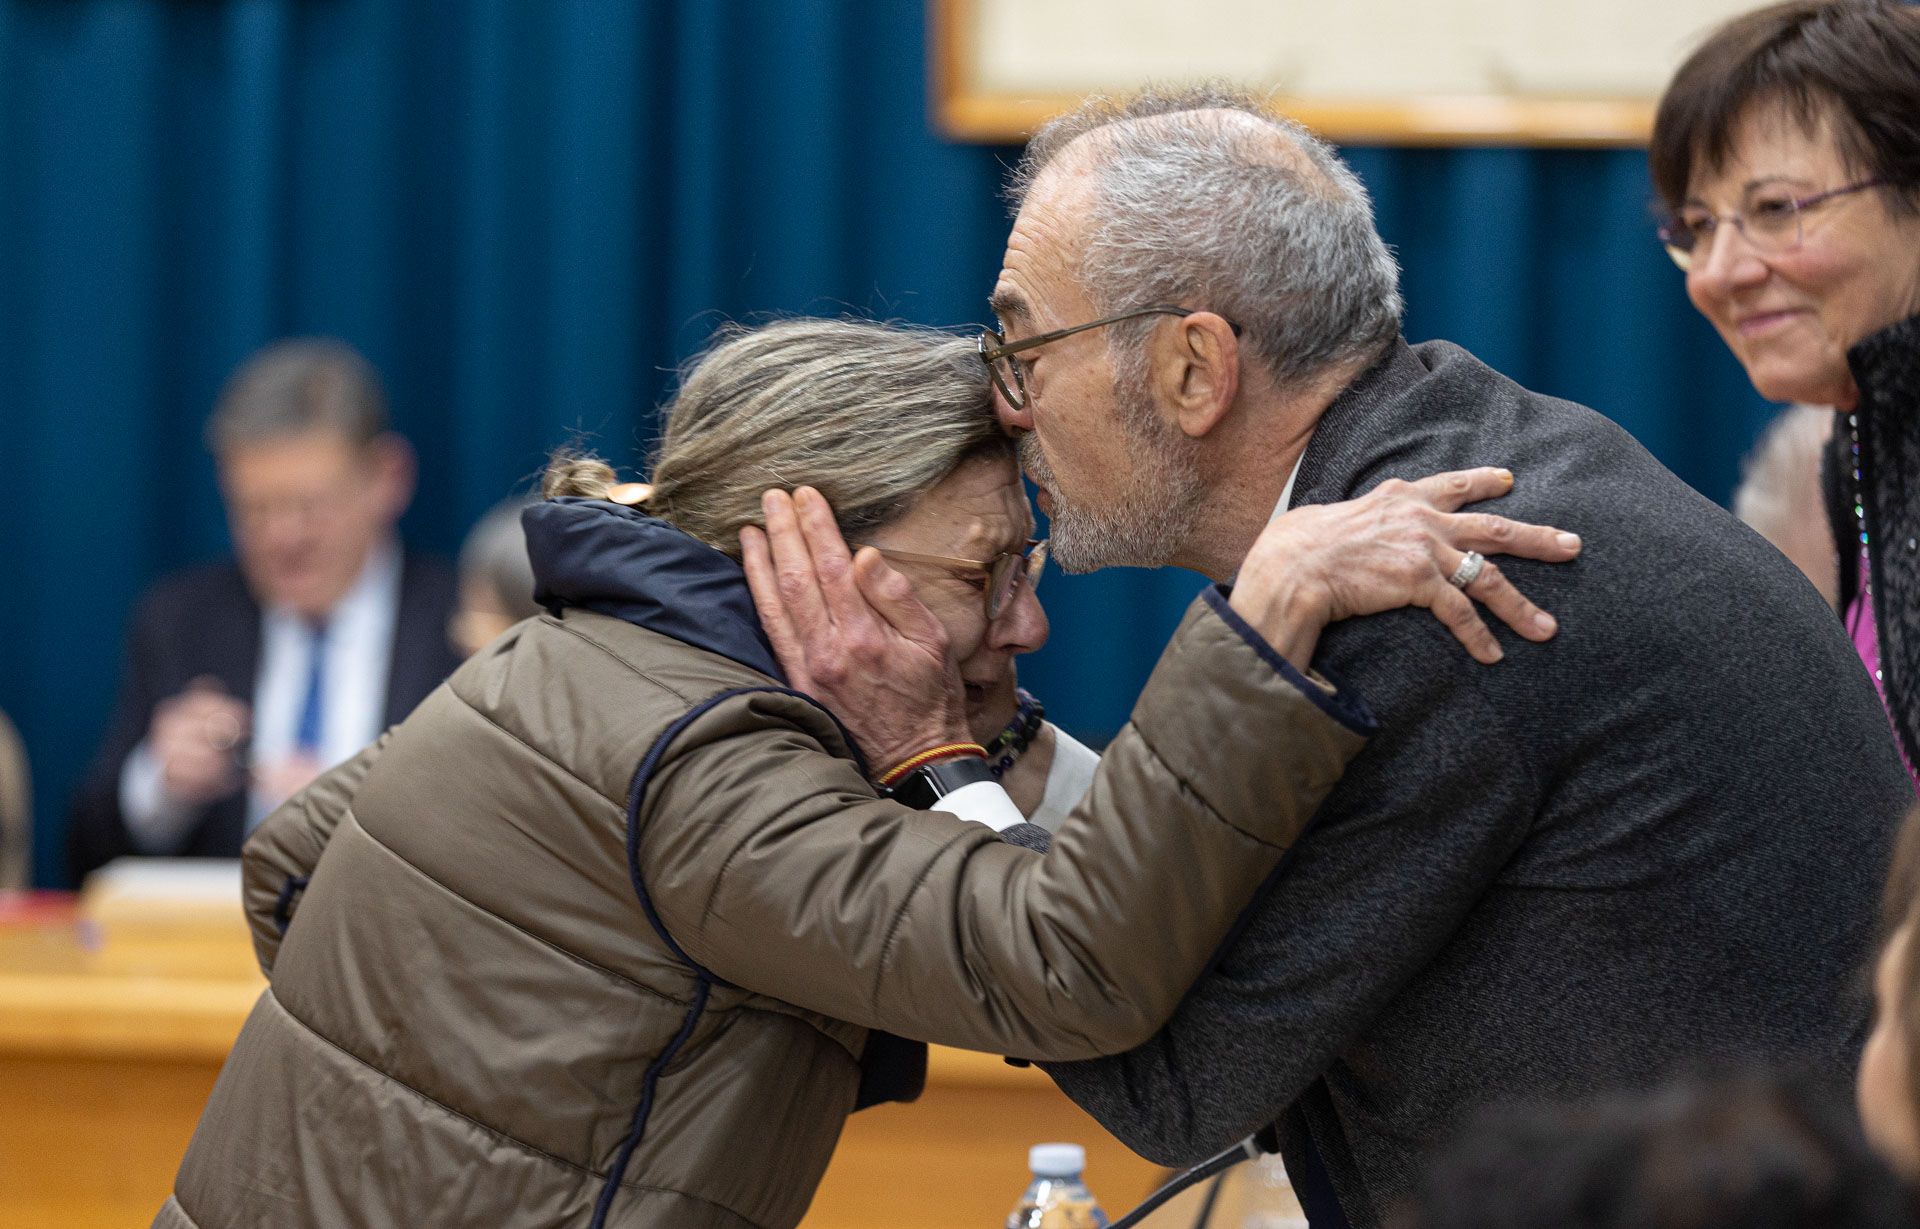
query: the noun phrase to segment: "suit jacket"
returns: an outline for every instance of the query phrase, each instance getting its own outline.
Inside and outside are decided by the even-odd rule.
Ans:
[[[1127,1055],[1049,1068],[1065,1091],[1129,1145],[1158,1162],[1184,1165],[1281,1118],[1281,1147],[1316,1225],[1375,1225],[1415,1179],[1423,1154],[1479,1102],[1572,1097],[1653,1084],[1696,1064],[1803,1064],[1845,1082],[1864,1039],[1874,912],[1893,830],[1912,796],[1870,681],[1826,605],[1776,550],[1666,470],[1616,425],[1588,409],[1526,391],[1448,343],[1400,344],[1329,407],[1309,443],[1296,483],[1295,504],[1342,501],[1391,478],[1494,463],[1512,468],[1518,485],[1487,510],[1580,532],[1586,545],[1576,563],[1554,566],[1502,559],[1499,565],[1561,623],[1558,638],[1538,646],[1501,632],[1505,661],[1480,667],[1425,610],[1409,609],[1333,625],[1322,638],[1315,665],[1364,696],[1382,723],[1207,974],[1160,1036]]]
[[[136,852],[119,806],[121,766],[146,735],[156,705],[202,675],[216,678],[231,695],[251,700],[261,649],[262,613],[236,563],[230,560],[165,577],[142,597],[131,621],[119,693],[107,732],[88,775],[70,803],[68,845],[70,870],[75,880],[112,858]],[[403,718],[460,663],[447,637],[448,619],[457,601],[453,571],[443,562],[407,552],[403,561],[384,720],[390,726]],[[238,857],[244,836],[247,796],[243,790],[205,808],[192,825],[182,852],[188,856]]]

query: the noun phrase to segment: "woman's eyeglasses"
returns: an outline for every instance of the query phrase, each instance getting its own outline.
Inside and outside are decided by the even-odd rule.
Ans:
[[[1030,588],[1036,589],[1045,568],[1049,545],[1045,540],[1029,539],[1022,550],[1002,552],[989,560],[977,560],[874,547],[884,557],[896,561],[928,564],[967,574],[985,574],[987,581],[983,596],[987,620],[992,621],[1002,613],[1023,578]]]
[[[1731,223],[1755,250],[1771,255],[1796,250],[1804,240],[1803,213],[1836,198],[1884,185],[1884,180],[1874,178],[1802,197],[1764,197],[1751,203],[1746,209],[1718,216],[1703,209],[1686,209],[1660,226],[1656,232],[1670,257],[1682,271],[1690,270],[1697,251],[1709,249],[1721,223]]]

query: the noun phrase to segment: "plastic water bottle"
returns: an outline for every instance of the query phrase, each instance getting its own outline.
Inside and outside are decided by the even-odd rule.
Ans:
[[[1240,1229],[1308,1229],[1307,1218],[1288,1177],[1280,1156],[1273,1154],[1261,1154],[1247,1163],[1244,1187],[1244,1213]]]
[[[1007,1229],[1105,1229],[1109,1222],[1082,1180],[1086,1151],[1078,1144],[1051,1143],[1032,1146],[1028,1155],[1033,1180],[1006,1222]]]

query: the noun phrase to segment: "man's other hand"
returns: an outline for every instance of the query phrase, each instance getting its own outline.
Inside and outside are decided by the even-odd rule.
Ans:
[[[156,707],[148,741],[161,770],[162,791],[169,801],[182,806],[199,807],[235,793],[243,782],[238,751],[250,728],[249,706],[225,693],[216,681],[196,678],[184,692],[163,701]]]
[[[911,583],[870,547],[851,555],[825,498],[813,488],[799,487],[792,495],[773,489],[762,496],[766,528],[748,527],[741,531],[743,565],[763,626],[791,685],[823,702],[853,733],[876,776],[933,746],[974,740],[967,724],[963,687],[942,626],[916,596]]]

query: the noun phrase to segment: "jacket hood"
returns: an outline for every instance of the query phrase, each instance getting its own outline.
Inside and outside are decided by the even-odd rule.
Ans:
[[[742,664],[784,683],[785,677],[766,638],[740,564],[666,522],[613,502],[562,496],[528,506],[522,516],[535,582],[534,601],[552,611],[571,606],[615,617]]]

